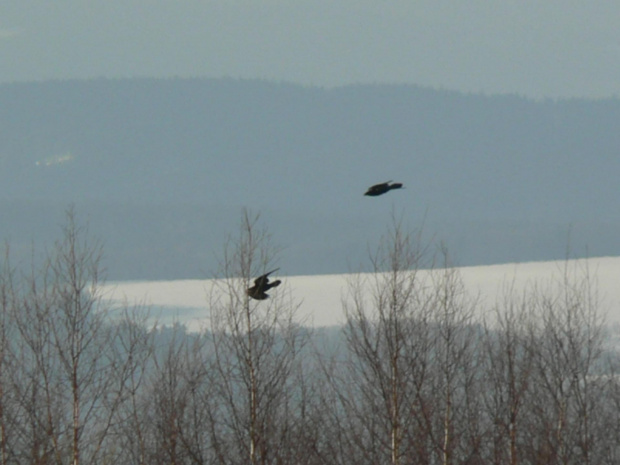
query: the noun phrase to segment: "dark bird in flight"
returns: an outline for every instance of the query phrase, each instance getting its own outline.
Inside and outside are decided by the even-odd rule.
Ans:
[[[397,183],[389,184],[393,181],[388,181],[388,182],[377,184],[369,187],[367,191],[364,195],[369,196],[378,196],[384,194],[389,191],[393,189],[399,189],[403,187],[403,183]]]
[[[266,300],[269,296],[266,291],[281,284],[280,280],[270,282],[269,275],[280,269],[278,268],[271,271],[260,276],[254,280],[254,285],[246,290],[247,295],[252,298],[258,300]]]

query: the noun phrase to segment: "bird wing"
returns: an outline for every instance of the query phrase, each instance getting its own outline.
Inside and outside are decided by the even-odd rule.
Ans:
[[[280,269],[278,268],[275,269],[270,271],[258,277],[254,280],[254,284],[258,286],[264,285],[264,284],[268,283],[269,279],[269,275]]]
[[[383,183],[376,184],[370,187],[369,190],[377,189],[388,186],[389,183],[393,181],[391,180]]]

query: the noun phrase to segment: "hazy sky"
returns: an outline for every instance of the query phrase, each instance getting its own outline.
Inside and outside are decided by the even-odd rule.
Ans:
[[[489,93],[517,93],[533,97],[599,97],[620,96],[620,2],[596,0],[472,0],[464,1],[424,0],[104,0],[3,0],[0,6],[0,82],[32,80],[101,77],[223,77],[264,78],[331,87],[352,83],[409,83],[440,88]]]

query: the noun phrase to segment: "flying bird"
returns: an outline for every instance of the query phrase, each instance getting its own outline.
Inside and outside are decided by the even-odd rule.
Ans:
[[[270,289],[276,287],[282,283],[279,279],[270,283],[269,275],[280,269],[278,268],[271,271],[260,276],[254,280],[254,285],[246,290],[246,294],[250,297],[257,300],[265,300],[270,296],[265,292]]]
[[[369,196],[378,196],[384,194],[389,191],[393,189],[399,189],[403,187],[403,183],[397,183],[389,184],[393,181],[388,181],[388,182],[377,184],[369,187],[367,191],[364,195]]]

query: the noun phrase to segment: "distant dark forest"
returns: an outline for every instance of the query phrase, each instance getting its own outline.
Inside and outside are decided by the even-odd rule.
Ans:
[[[533,101],[517,96],[489,96],[398,85],[361,85],[327,89],[261,81],[228,79],[102,80],[6,84],[0,86],[0,236],[10,242],[15,256],[30,257],[30,243],[44,243],[57,233],[63,211],[71,204],[89,219],[91,232],[104,239],[110,279],[163,279],[205,277],[214,267],[213,256],[236,226],[243,206],[261,214],[285,249],[281,265],[288,275],[345,272],[365,259],[368,244],[377,239],[392,213],[447,244],[456,262],[463,265],[563,258],[568,246],[574,255],[618,255],[618,179],[620,175],[620,100]],[[406,189],[373,199],[361,195],[369,185],[390,180],[403,182]]]

